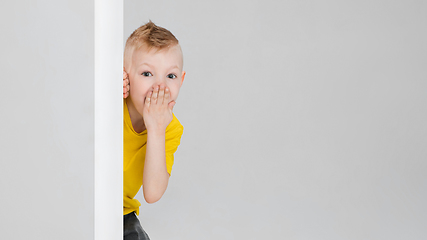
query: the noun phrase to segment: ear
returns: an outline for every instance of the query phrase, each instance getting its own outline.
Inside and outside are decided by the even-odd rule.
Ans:
[[[184,70],[182,73],[181,81],[180,85],[182,86],[184,79],[184,78],[186,74],[186,73]]]

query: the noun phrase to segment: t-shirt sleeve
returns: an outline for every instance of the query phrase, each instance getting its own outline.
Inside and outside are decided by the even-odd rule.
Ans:
[[[169,175],[171,175],[172,167],[174,163],[174,154],[180,144],[180,140],[183,133],[183,127],[178,121],[175,117],[171,123],[168,127],[166,131],[165,138],[165,143],[166,161],[166,165]]]

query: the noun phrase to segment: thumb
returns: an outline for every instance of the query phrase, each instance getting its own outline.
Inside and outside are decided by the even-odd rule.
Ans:
[[[171,112],[172,110],[173,112],[173,107],[174,107],[176,103],[174,100],[172,101],[168,104],[168,106]]]

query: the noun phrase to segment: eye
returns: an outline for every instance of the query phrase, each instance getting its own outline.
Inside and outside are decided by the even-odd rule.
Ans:
[[[177,76],[174,74],[168,74],[167,77],[173,79],[175,79]]]
[[[146,77],[154,76],[149,72],[144,72],[140,75],[142,75]]]

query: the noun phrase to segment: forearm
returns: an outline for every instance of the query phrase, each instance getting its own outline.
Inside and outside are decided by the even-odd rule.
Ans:
[[[161,198],[165,191],[167,187],[169,178],[169,174],[166,167],[165,144],[165,131],[151,131],[147,130],[147,142],[143,178],[143,192],[145,200],[149,203],[153,203],[157,201]]]

